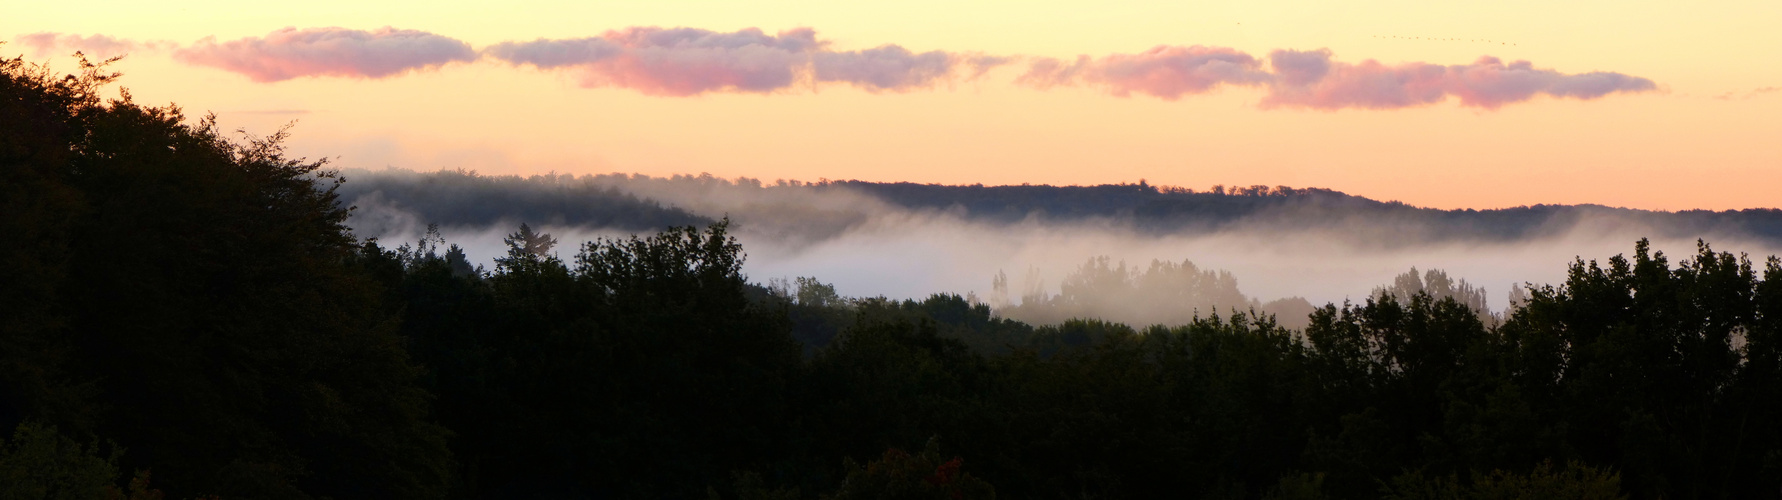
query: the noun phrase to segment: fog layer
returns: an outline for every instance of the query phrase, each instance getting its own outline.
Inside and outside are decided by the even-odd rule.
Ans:
[[[525,222],[562,240],[556,253],[569,259],[582,241],[647,232],[671,225],[702,224],[727,217],[749,257],[744,270],[754,282],[807,275],[831,284],[844,296],[924,297],[933,293],[969,294],[1013,318],[1045,323],[1067,316],[1093,316],[1139,324],[1180,322],[1181,316],[1255,307],[1283,315],[1302,315],[1307,306],[1363,300],[1413,268],[1445,270],[1445,277],[1466,281],[1491,310],[1502,311],[1516,285],[1560,283],[1573,259],[1598,260],[1630,252],[1636,239],[1650,237],[1656,251],[1688,256],[1701,238],[1718,250],[1768,257],[1782,246],[1782,213],[1775,210],[1656,212],[1592,206],[1540,206],[1484,211],[1423,209],[1322,190],[1257,187],[1196,191],[1139,184],[1080,187],[1026,186],[943,186],[894,183],[725,180],[708,176],[661,178],[635,175],[486,177],[464,172],[384,171],[347,171],[341,199],[358,207],[350,222],[359,237],[377,237],[392,246],[419,238],[428,224],[438,224],[447,241],[463,246],[472,261],[486,264],[507,250],[501,240]]]

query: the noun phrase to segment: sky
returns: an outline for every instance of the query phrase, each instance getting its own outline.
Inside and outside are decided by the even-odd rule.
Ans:
[[[129,54],[113,67],[139,103],[178,103],[193,117],[214,111],[225,128],[266,135],[293,121],[291,152],[349,168],[468,169],[487,174],[577,173],[710,174],[727,178],[1077,185],[1138,182],[1203,189],[1216,185],[1319,187],[1427,207],[1483,209],[1535,204],[1593,204],[1663,210],[1777,207],[1782,178],[1782,11],[1782,1],[1524,1],[1463,2],[1274,0],[1233,2],[1043,1],[462,1],[394,2],[323,0],[245,5],[238,2],[34,2],[0,17],[0,53],[72,69],[67,53]]]

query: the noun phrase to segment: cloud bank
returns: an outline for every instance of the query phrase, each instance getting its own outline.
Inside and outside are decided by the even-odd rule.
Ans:
[[[190,64],[214,67],[245,75],[255,82],[274,82],[303,77],[327,76],[365,78],[380,78],[403,74],[412,71],[436,68],[448,63],[474,61],[478,56],[469,44],[455,39],[422,31],[386,27],[370,31],[332,27],[300,29],[289,27],[261,37],[250,37],[219,43],[210,37],[175,51],[175,59]]]
[[[684,97],[715,93],[777,93],[819,88],[822,84],[846,84],[870,92],[904,92],[981,78],[994,68],[1025,60],[1027,67],[1013,83],[1040,90],[1064,86],[1087,86],[1121,98],[1141,94],[1171,101],[1232,86],[1264,89],[1259,108],[1398,110],[1456,100],[1460,106],[1490,110],[1540,97],[1592,100],[1616,93],[1641,93],[1658,89],[1653,80],[1614,72],[1563,73],[1521,60],[1510,62],[1486,55],[1469,64],[1446,65],[1423,62],[1384,63],[1371,59],[1356,63],[1337,60],[1330,50],[1276,50],[1261,58],[1230,47],[1161,45],[1145,51],[1063,59],[936,50],[918,53],[893,43],[862,50],[834,50],[809,27],[768,34],[754,27],[726,33],[696,28],[629,27],[593,37],[501,42],[478,51],[463,41],[427,32],[387,27],[370,31],[332,27],[303,29],[287,28],[266,35],[222,42],[207,38],[173,52],[178,61],[241,73],[256,82],[274,82],[303,77],[381,78],[486,58],[512,65],[567,72],[585,88],[622,88],[653,96]],[[138,42],[101,35],[85,36],[42,32],[14,39],[41,55],[61,50],[81,50],[103,57],[143,48],[175,47],[167,42]]]
[[[1329,50],[1309,51],[1276,50],[1269,55],[1276,77],[1270,84],[1270,92],[1261,104],[1265,108],[1286,106],[1329,110],[1349,108],[1392,109],[1438,103],[1450,97],[1457,97],[1461,106],[1495,109],[1507,104],[1525,101],[1538,95],[1585,100],[1596,99],[1615,92],[1639,92],[1655,90],[1657,86],[1651,80],[1612,72],[1594,72],[1570,75],[1547,69],[1536,69],[1527,61],[1517,61],[1506,64],[1496,57],[1482,57],[1472,64],[1446,66],[1417,62],[1389,66],[1370,59],[1356,64],[1332,61]]]
[[[582,87],[618,87],[658,96],[689,96],[712,92],[772,93],[812,83],[846,83],[871,91],[903,91],[931,87],[962,72],[977,76],[1009,59],[938,51],[916,53],[895,44],[857,51],[831,51],[811,28],[800,28],[769,35],[754,27],[729,33],[691,28],[634,27],[611,31],[599,37],[560,40],[540,39],[528,42],[504,42],[483,50],[486,56],[518,66],[528,65],[543,69],[569,68],[577,72]]]
[[[1566,74],[1549,69],[1537,69],[1528,61],[1505,62],[1489,55],[1465,65],[1442,65],[1420,62],[1389,65],[1371,59],[1356,63],[1336,61],[1328,49],[1311,51],[1277,50],[1270,53],[1266,70],[1260,59],[1231,48],[1196,46],[1160,46],[1137,54],[1114,54],[1098,58],[1080,56],[1073,64],[1051,58],[1035,58],[1016,83],[1039,89],[1084,84],[1124,98],[1137,93],[1174,101],[1185,95],[1208,93],[1223,85],[1266,87],[1268,92],[1259,105],[1264,108],[1294,107],[1327,110],[1350,109],[1394,109],[1429,105],[1457,97],[1461,106],[1492,109],[1542,96],[1589,100],[1620,92],[1645,92],[1658,88],[1650,79],[1610,72]]]

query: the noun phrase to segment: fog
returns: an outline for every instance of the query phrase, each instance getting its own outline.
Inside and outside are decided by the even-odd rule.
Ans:
[[[1677,260],[1696,252],[1696,237],[1705,239],[1718,251],[1749,254],[1761,266],[1763,257],[1781,252],[1775,239],[1728,224],[1694,227],[1666,220],[1670,213],[1618,210],[1565,210],[1527,223],[1510,237],[1436,227],[1449,219],[1420,216],[1372,217],[1361,214],[1306,213],[1304,207],[1264,208],[1232,216],[1220,224],[1167,231],[1114,214],[1059,217],[1037,212],[1016,220],[982,216],[957,204],[942,208],[915,207],[871,195],[843,183],[731,181],[706,177],[655,178],[640,176],[542,176],[439,189],[476,204],[445,218],[393,193],[413,193],[415,182],[439,182],[439,176],[451,174],[473,183],[492,178],[456,173],[422,174],[396,170],[351,172],[342,199],[357,206],[349,223],[360,237],[377,237],[390,247],[418,239],[429,223],[437,223],[447,241],[464,247],[472,261],[488,266],[507,250],[501,239],[525,222],[560,239],[556,254],[570,261],[583,241],[650,231],[617,223],[611,217],[543,216],[528,202],[544,193],[605,193],[653,202],[669,213],[731,219],[731,231],[748,254],[744,270],[752,283],[806,275],[834,285],[840,295],[859,297],[921,298],[937,292],[967,294],[991,303],[998,273],[1009,280],[1000,306],[1021,304],[1022,296],[1057,295],[1066,278],[1094,257],[1142,270],[1159,261],[1230,273],[1243,297],[1262,302],[1300,296],[1315,305],[1359,301],[1409,269],[1437,269],[1484,289],[1490,309],[1501,312],[1514,286],[1524,283],[1559,284],[1573,259],[1606,261],[1612,255],[1632,253],[1635,240],[1651,236],[1653,248]],[[504,190],[502,198],[470,193],[487,189]],[[1220,309],[1255,305],[1223,300]]]

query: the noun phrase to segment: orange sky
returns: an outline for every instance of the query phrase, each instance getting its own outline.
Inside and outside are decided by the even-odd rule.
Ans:
[[[186,48],[208,35],[223,43],[286,28],[409,29],[449,37],[481,50],[502,42],[593,37],[634,26],[692,27],[726,33],[755,26],[768,34],[807,26],[835,52],[896,44],[909,50],[1057,58],[1139,53],[1158,45],[1226,47],[1264,60],[1272,50],[1329,50],[1336,63],[1468,65],[1483,56],[1532,61],[1533,68],[1569,75],[1602,71],[1649,79],[1657,88],[1584,100],[1539,96],[1491,109],[1463,106],[1456,99],[1395,109],[1262,107],[1271,90],[1258,85],[1226,84],[1171,100],[1140,94],[1120,98],[1093,81],[1042,90],[1014,84],[1027,62],[1000,66],[975,81],[958,78],[926,88],[874,92],[846,84],[801,84],[764,93],[718,90],[685,97],[652,96],[623,86],[584,88],[575,70],[515,66],[484,57],[377,78],[318,75],[261,83],[244,74],[177,59],[169,45],[139,46],[118,68],[140,102],[176,102],[193,112],[216,111],[225,125],[265,133],[295,118],[295,152],[336,158],[342,167],[466,168],[488,173],[706,173],[734,177],[1008,184],[1087,184],[1137,181],[1202,188],[1217,184],[1311,186],[1441,208],[1488,208],[1540,203],[1588,203],[1656,209],[1777,207],[1782,174],[1782,90],[1782,58],[1782,2],[1484,2],[1458,7],[1437,2],[1323,2],[1282,0],[1269,2],[855,2],[311,2],[264,7],[218,2],[35,3],[0,18],[0,41],[40,32],[108,36],[140,42],[167,40]],[[15,40],[0,51],[70,66]]]

